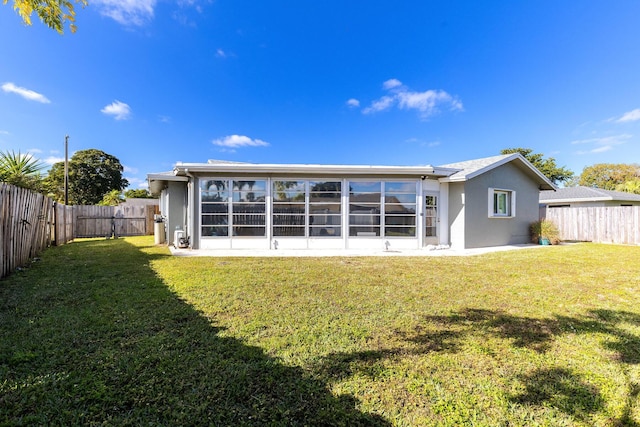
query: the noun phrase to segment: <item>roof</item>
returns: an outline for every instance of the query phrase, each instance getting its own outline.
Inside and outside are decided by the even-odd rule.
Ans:
[[[257,173],[273,175],[280,174],[284,175],[288,174],[325,175],[329,174],[350,176],[367,175],[401,175],[430,176],[438,178],[450,175],[456,172],[455,169],[436,167],[430,165],[414,166],[355,165],[302,164],[269,164],[210,161],[206,163],[177,163],[173,171],[176,176],[183,176],[193,173],[204,173],[253,174]]]
[[[556,191],[541,191],[539,199],[541,203],[564,203],[575,202],[598,201],[640,202],[640,195],[631,193],[607,190],[592,187],[579,186],[573,187],[560,188]]]
[[[555,190],[556,188],[552,182],[519,153],[512,153],[460,162],[443,165],[439,167],[458,169],[458,172],[440,180],[443,182],[464,182],[505,164],[512,162],[525,173],[538,182],[540,190]]]
[[[169,172],[153,173],[147,174],[147,179],[149,186],[149,190],[151,194],[156,195],[160,194],[167,182],[172,181],[182,181],[187,182],[188,178],[186,177],[176,176],[173,171],[167,171]]]
[[[159,193],[168,181],[187,181],[190,174],[195,173],[204,174],[208,173],[225,174],[249,174],[284,175],[294,174],[317,175],[369,176],[373,175],[386,176],[409,176],[438,178],[441,182],[459,182],[468,180],[507,163],[512,162],[532,179],[538,183],[540,189],[549,190],[556,189],[552,183],[518,152],[513,154],[502,155],[449,164],[435,167],[430,165],[414,166],[347,165],[301,164],[263,164],[210,160],[206,163],[177,163],[173,171],[148,175],[149,188],[153,195]]]

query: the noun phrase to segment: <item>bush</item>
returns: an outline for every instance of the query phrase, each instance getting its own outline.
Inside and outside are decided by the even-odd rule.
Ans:
[[[541,239],[547,239],[553,246],[560,243],[559,231],[556,225],[552,221],[546,220],[540,220],[535,222],[530,225],[530,231],[532,242],[539,243]]]

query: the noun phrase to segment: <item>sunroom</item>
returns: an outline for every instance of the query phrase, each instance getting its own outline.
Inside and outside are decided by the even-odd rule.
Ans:
[[[325,165],[260,165],[241,163],[210,162],[206,164],[178,164],[174,171],[175,177],[188,176],[186,215],[184,228],[188,230],[191,247],[201,249],[416,249],[429,244],[439,244],[442,236],[447,242],[446,207],[442,202],[440,177],[449,175],[451,170],[436,170],[430,166],[418,167],[337,166]]]
[[[240,249],[260,250],[349,249],[380,251],[413,250],[441,245],[459,249],[527,243],[529,224],[538,219],[538,193],[540,189],[554,189],[553,185],[520,154],[514,153],[440,166],[394,166],[283,164],[262,164],[210,161],[206,163],[177,163],[173,171],[148,175],[150,192],[159,195],[169,243],[178,243],[173,234],[185,237],[179,241],[192,249],[229,250]]]

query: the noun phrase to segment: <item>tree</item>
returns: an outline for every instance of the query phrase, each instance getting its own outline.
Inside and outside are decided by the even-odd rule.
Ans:
[[[13,0],[13,8],[23,20],[26,25],[32,25],[31,16],[34,11],[40,17],[41,21],[51,29],[55,29],[58,33],[63,34],[65,23],[68,21],[71,32],[74,33],[77,29],[75,23],[75,18],[74,1],[68,0]],[[87,0],[74,0],[84,7],[87,5]],[[5,6],[9,0],[3,0]]]
[[[545,159],[542,153],[533,153],[533,149],[523,148],[508,148],[502,150],[500,154],[506,154],[519,153],[524,157],[554,184],[565,183],[569,182],[575,174],[572,171],[564,167],[557,166],[555,159],[551,157]]]
[[[130,189],[126,191],[125,190],[124,196],[126,199],[133,198],[146,198],[151,199],[158,198],[154,196],[146,189]]]
[[[616,190],[617,185],[622,185],[629,181],[633,181],[640,178],[640,166],[636,164],[617,164],[601,163],[584,168],[579,180],[579,185],[598,188],[608,190]]]
[[[123,167],[117,158],[100,150],[94,149],[77,151],[69,160],[69,202],[73,204],[88,205],[98,204],[106,194],[113,190],[120,192],[128,186],[128,181],[122,177]],[[59,162],[53,165],[46,180],[46,186],[51,196],[60,202],[64,200],[64,162]]]
[[[103,206],[116,206],[124,201],[122,194],[118,189],[114,189],[104,195],[102,200],[97,204]]]
[[[627,192],[636,194],[640,194],[640,179],[633,179],[635,180],[630,180],[616,186],[616,191]]]
[[[16,186],[30,189],[36,191],[41,191],[43,186],[42,179],[40,172],[46,166],[30,154],[15,153],[14,151],[8,152],[4,152],[0,151],[0,181],[8,183]]]

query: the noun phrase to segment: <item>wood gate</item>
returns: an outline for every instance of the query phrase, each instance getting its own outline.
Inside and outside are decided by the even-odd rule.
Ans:
[[[74,236],[79,238],[84,237],[108,237],[113,235],[118,236],[129,236],[153,234],[153,218],[154,214],[158,213],[158,207],[154,205],[150,206],[131,206],[121,205],[119,206],[74,206],[74,213],[75,225]]]

